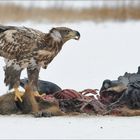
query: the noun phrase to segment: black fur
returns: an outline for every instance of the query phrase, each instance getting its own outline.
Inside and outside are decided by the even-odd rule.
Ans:
[[[126,105],[130,108],[135,109],[140,109],[140,67],[138,67],[138,72],[136,73],[127,73],[127,72],[122,76],[119,77],[117,81],[116,79],[115,82],[116,84],[117,82],[119,83],[115,85],[118,86],[120,83],[126,85],[127,87],[127,89],[123,91],[121,92],[123,93],[116,93],[116,95],[121,95],[119,98],[116,96],[115,101],[112,103],[111,101],[110,104],[109,109],[112,108],[125,104]],[[113,85],[114,81],[109,80],[105,80],[102,85],[101,90],[101,91],[106,90],[104,86],[105,84],[106,82],[109,86],[108,88],[115,86]],[[105,92],[109,95],[107,96],[112,96],[110,95],[114,92],[109,91],[108,93],[107,91]],[[100,95],[102,96],[105,94],[101,92]],[[113,96],[115,97],[115,93]]]
[[[61,88],[57,85],[53,83],[48,81],[38,80],[38,90],[40,94],[44,93],[48,94],[52,94],[61,90]],[[28,79],[24,78],[26,79],[21,79],[20,84],[20,86],[24,88],[24,86],[28,83]]]

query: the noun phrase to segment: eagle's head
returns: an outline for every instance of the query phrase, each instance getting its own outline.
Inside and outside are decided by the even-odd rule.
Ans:
[[[80,36],[80,33],[77,31],[73,30],[69,28],[63,27],[55,27],[57,28],[52,28],[50,31],[50,33],[54,40],[58,41],[62,40],[61,41],[65,42],[71,39],[79,40]]]

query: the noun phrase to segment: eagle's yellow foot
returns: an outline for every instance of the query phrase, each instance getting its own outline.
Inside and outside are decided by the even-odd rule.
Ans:
[[[34,96],[37,97],[43,98],[44,95],[47,95],[45,93],[40,95],[38,91],[36,91],[35,93],[34,91]]]
[[[18,90],[18,88],[14,88],[15,92],[15,99],[14,97],[15,101],[21,100],[20,101],[20,102],[24,102],[23,101],[21,97],[23,96],[23,93]]]

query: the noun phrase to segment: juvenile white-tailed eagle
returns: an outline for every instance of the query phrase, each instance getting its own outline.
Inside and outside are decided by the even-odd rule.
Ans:
[[[65,42],[71,39],[76,39],[77,41],[80,37],[80,33],[77,31],[64,27],[59,27],[53,28],[48,32],[50,33],[43,33],[37,30],[30,28],[23,27],[7,26],[0,26],[0,56],[4,57],[5,58],[6,66],[4,67],[5,75],[5,79],[4,81],[7,86],[8,84],[10,88],[14,88],[15,92],[15,100],[20,99],[18,100],[22,101],[21,96],[21,94],[18,89],[20,83],[20,79],[21,71],[25,68],[27,68],[27,71],[29,82],[32,82],[32,88],[33,91],[38,93],[37,84],[39,73],[41,67],[46,69],[48,65],[59,52]]]

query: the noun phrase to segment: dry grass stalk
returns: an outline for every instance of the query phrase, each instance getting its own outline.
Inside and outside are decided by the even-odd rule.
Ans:
[[[55,22],[70,21],[92,20],[97,21],[116,20],[130,20],[128,19],[139,20],[140,18],[140,6],[134,7],[125,7],[113,8],[109,7],[99,8],[92,8],[80,10],[72,9],[60,9],[54,8],[50,9],[34,8],[27,8],[19,6],[13,5],[0,5],[0,21],[1,23],[5,22],[14,21],[22,21],[29,20],[38,21],[47,20]]]

